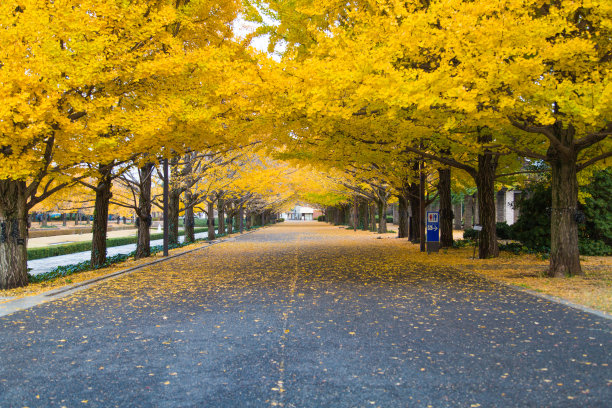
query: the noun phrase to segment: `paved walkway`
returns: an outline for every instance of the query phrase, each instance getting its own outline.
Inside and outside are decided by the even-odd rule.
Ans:
[[[59,266],[75,264],[86,261],[91,260],[91,251],[83,251],[81,252],[27,261],[30,275],[36,275],[48,272]],[[136,250],[136,243],[132,244],[129,244],[111,247],[107,247],[107,255],[108,257],[120,254],[128,254]],[[206,238],[209,234],[206,232],[194,234],[196,239]],[[152,240],[150,245],[153,246],[163,245],[163,239],[156,240]],[[179,237],[179,242],[184,242],[184,235]]]
[[[425,268],[411,262],[411,244],[394,239],[376,239],[376,234],[349,231],[314,223],[276,226],[118,278],[55,302],[50,302],[0,319],[0,407],[68,406],[321,407],[603,407],[612,404],[611,335],[610,321],[531,296],[452,269],[449,265]]]
[[[28,238],[28,248],[43,247],[76,242],[91,241],[93,236],[92,232],[84,232],[84,233],[56,235],[45,237]],[[111,238],[132,236],[136,236],[138,230],[132,229],[113,230],[109,229],[107,233],[107,238]],[[156,233],[157,229],[151,229],[151,233]]]

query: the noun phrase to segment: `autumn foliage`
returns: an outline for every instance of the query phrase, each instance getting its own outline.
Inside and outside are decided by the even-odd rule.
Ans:
[[[307,198],[321,206],[340,206],[355,228],[382,219],[389,201],[398,200],[403,212],[439,189],[446,207],[451,190],[476,185],[483,226],[481,258],[498,256],[493,195],[496,188],[518,182],[527,162],[547,162],[551,169],[552,209],[550,276],[581,274],[576,218],[580,172],[590,167],[609,167],[612,106],[610,25],[612,10],[609,0],[563,1],[520,0],[356,1],[345,2],[313,0],[282,1],[136,0],[88,0],[70,1],[6,0],[0,6],[0,220],[4,226],[0,243],[0,288],[26,285],[27,212],[63,189],[88,187],[95,196],[94,231],[98,236],[91,263],[101,263],[105,256],[104,238],[109,204],[133,211],[145,226],[158,201],[155,181],[161,157],[170,159],[173,175],[171,223],[176,231],[179,212],[191,218],[194,208],[249,220],[251,214],[277,211],[297,199]],[[277,52],[274,58],[249,46],[252,39],[268,34],[269,50]],[[243,19],[256,23],[256,29],[245,37],[235,31]],[[413,210],[414,233],[420,232],[420,219]],[[142,252],[146,256],[147,234],[141,230]],[[408,218],[402,218],[401,234],[407,234]],[[444,212],[448,226],[453,215],[447,207]]]

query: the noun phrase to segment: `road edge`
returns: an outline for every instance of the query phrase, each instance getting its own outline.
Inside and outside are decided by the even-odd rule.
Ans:
[[[455,268],[461,271],[469,273],[487,280],[513,289],[521,292],[559,304],[587,313],[592,314],[610,321],[612,321],[612,314],[575,303],[557,296],[550,295],[530,289],[520,286],[508,283],[491,277],[473,270],[461,269]]]
[[[131,267],[101,276],[96,277],[82,282],[57,288],[32,296],[27,296],[0,303],[0,318],[51,301],[57,300],[93,286],[107,280],[113,279],[119,276],[127,274],[146,267],[160,263],[200,250],[219,244],[232,241],[244,236],[263,230],[269,227],[269,225],[249,231],[228,236],[208,242],[208,245],[204,245],[181,252],[177,253],[139,265]]]

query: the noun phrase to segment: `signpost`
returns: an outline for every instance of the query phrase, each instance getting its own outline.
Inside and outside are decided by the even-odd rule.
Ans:
[[[482,231],[482,226],[480,225],[474,225],[473,229],[476,231],[477,235],[477,237],[474,249],[473,258],[473,259],[477,259],[475,258],[476,252],[476,247],[479,247],[479,241],[480,231]]]
[[[427,253],[434,252],[438,252],[440,245],[439,232],[440,228],[439,221],[439,211],[428,211],[426,214],[426,227],[427,249]]]

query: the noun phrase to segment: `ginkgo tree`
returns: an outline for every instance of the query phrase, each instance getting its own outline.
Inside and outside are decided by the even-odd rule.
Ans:
[[[123,2],[80,1],[76,3],[27,0],[19,1],[3,1],[0,7],[0,42],[4,44],[0,58],[0,94],[4,102],[0,111],[0,220],[4,228],[0,244],[0,289],[27,284],[26,262],[27,228],[26,220],[28,209],[53,193],[73,182],[69,177],[64,180],[56,175],[68,173],[75,166],[86,161],[92,152],[102,154],[107,143],[113,143],[113,138],[99,139],[99,132],[109,124],[97,114],[99,110],[107,111],[109,101],[105,98],[94,98],[93,94],[100,89],[98,84],[119,84],[122,78],[120,67],[148,52],[149,38],[166,35],[165,26],[173,20],[173,15],[163,4],[151,11],[145,2],[129,5]],[[139,53],[130,52],[131,47],[143,44]],[[45,180],[56,179],[55,187],[51,187]],[[120,37],[125,41],[116,41]]]
[[[494,170],[499,158],[516,154],[515,165],[522,162],[521,157],[531,157],[549,162],[552,168],[553,186],[550,276],[580,274],[576,228],[576,172],[610,156],[610,19],[611,7],[607,1],[562,1],[551,4],[545,2],[509,0],[494,4],[486,1],[399,1],[326,3],[306,0],[294,2],[292,9],[271,1],[272,14],[283,21],[278,25],[279,35],[290,43],[282,61],[286,87],[299,92],[278,92],[280,111],[279,118],[295,129],[308,128],[313,134],[328,135],[328,140],[343,144],[343,137],[337,137],[337,121],[358,117],[395,124],[404,120],[414,125],[413,129],[390,138],[382,133],[365,133],[370,139],[401,144],[403,148],[421,156],[451,164],[473,175],[479,185],[479,203],[485,213],[488,251],[484,257],[496,254],[492,197]],[[478,165],[465,163],[464,153],[478,156]],[[451,157],[441,161],[440,149],[449,151]],[[344,131],[345,135],[364,135],[356,132]],[[302,20],[312,23],[301,27]],[[423,149],[433,145],[434,151]]]
[[[231,23],[240,7],[240,2],[229,0],[221,4],[205,0],[175,1],[166,0],[133,2],[88,0],[74,2],[11,0],[0,4],[0,41],[4,44],[0,58],[0,94],[6,102],[0,111],[0,216],[5,232],[0,243],[0,288],[7,288],[26,284],[27,213],[29,208],[55,192],[88,175],[81,164],[91,162],[104,164],[146,152],[179,150],[199,139],[185,139],[169,133],[182,121],[183,101],[177,93],[176,79],[184,83],[201,85],[212,70],[222,71],[230,53],[220,50],[231,35]],[[118,149],[128,136],[133,141],[122,150]],[[206,117],[219,118],[218,110],[212,110]],[[211,75],[210,82],[219,85],[219,78]]]

